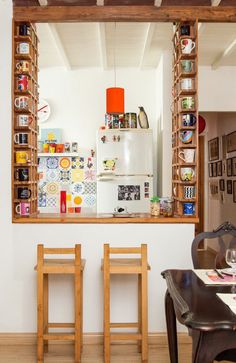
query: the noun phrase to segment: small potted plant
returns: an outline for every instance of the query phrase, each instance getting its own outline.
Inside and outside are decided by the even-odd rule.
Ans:
[[[159,216],[160,214],[160,198],[157,196],[153,196],[150,201],[150,212],[152,216]]]

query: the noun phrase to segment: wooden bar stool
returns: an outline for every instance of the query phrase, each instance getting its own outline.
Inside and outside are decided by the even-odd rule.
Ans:
[[[147,262],[147,245],[142,243],[141,247],[122,248],[111,248],[108,244],[104,244],[104,259],[102,260],[102,264],[104,283],[104,359],[105,363],[110,363],[110,344],[112,341],[123,340],[137,340],[143,363],[148,363],[148,322],[147,273],[150,268]],[[130,323],[110,323],[110,276],[113,274],[138,274],[138,322]],[[113,333],[109,330],[112,328],[137,328],[137,333]],[[110,254],[139,254],[140,258],[110,258]]]
[[[43,244],[37,245],[37,265],[34,270],[37,270],[37,362],[42,363],[44,360],[44,352],[48,352],[48,341],[51,340],[71,340],[75,342],[75,362],[80,363],[81,359],[82,341],[82,331],[83,287],[83,272],[85,264],[85,260],[81,260],[81,246],[76,243],[75,248],[44,248]],[[48,278],[49,274],[74,274],[75,300],[75,323],[53,323],[48,321]],[[74,328],[74,333],[50,333],[49,328]],[[66,255],[71,254],[76,256],[72,259],[55,258],[45,259],[45,255]]]

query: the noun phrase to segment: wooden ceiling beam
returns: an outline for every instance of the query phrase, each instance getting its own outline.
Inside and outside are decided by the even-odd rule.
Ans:
[[[162,6],[158,7],[154,6],[75,6],[49,6],[41,7],[34,6],[30,7],[14,7],[14,20],[19,21],[46,22],[115,22],[134,22],[173,22],[178,21],[193,20],[197,19],[201,22],[236,22],[236,7],[222,7],[209,6],[199,7],[191,7],[173,6],[175,7]]]
[[[221,2],[221,0],[211,0],[211,5],[214,6],[219,6]]]
[[[213,62],[212,65],[211,64],[213,70],[215,70],[220,67],[220,66],[225,58],[226,58],[234,52],[236,48],[236,38],[235,38],[224,51],[224,52],[219,55]]]

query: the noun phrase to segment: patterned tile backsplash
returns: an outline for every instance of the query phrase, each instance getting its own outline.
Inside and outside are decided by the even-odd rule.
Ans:
[[[40,179],[39,182],[39,189],[38,208],[41,213],[60,213],[60,192],[64,190],[67,192],[67,212],[72,213],[79,211],[82,213],[87,213],[96,212],[96,160],[88,154],[84,153],[83,156],[78,155],[74,156],[65,156],[65,153],[61,156],[47,155],[39,157],[39,165],[38,170]]]

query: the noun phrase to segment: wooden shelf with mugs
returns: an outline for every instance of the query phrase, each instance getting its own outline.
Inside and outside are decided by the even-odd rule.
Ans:
[[[176,24],[173,40],[173,95],[172,118],[172,190],[174,201],[176,215],[187,217],[198,217],[198,21],[184,21]]]
[[[37,159],[37,144],[38,124],[37,120],[38,98],[38,39],[34,24],[27,22],[14,22],[13,29],[13,65],[12,80],[13,88],[12,95],[13,111],[12,152],[14,156],[12,164],[12,210],[13,218],[18,217],[27,217],[37,214],[38,209],[37,204],[38,182]]]

